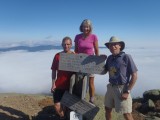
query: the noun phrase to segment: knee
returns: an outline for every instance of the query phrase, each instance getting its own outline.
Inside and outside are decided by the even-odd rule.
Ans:
[[[94,85],[94,77],[89,77],[89,83],[90,85]]]
[[[111,114],[112,110],[112,108],[105,107],[105,110],[106,114]]]
[[[106,120],[111,120],[112,118],[112,108],[105,107],[105,114]]]

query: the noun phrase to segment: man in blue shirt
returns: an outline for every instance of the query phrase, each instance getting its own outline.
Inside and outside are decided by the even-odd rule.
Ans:
[[[119,40],[118,38],[113,36],[114,37],[111,37],[109,42],[105,43],[106,46],[110,51],[112,53],[108,58],[105,65],[106,69],[106,70],[109,74],[109,83],[107,86],[107,91],[105,97],[105,102],[104,100],[106,115],[106,120],[111,120],[112,107],[113,108],[115,108],[116,112],[119,112],[123,114],[125,119],[128,120],[133,120],[132,113],[131,115],[132,109],[132,100],[130,92],[134,85],[137,79],[137,68],[131,56],[131,55],[125,53],[123,50],[125,48],[125,44],[124,42]]]

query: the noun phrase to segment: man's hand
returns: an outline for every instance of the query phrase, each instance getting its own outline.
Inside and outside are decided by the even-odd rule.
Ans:
[[[107,55],[103,54],[100,55],[100,57],[104,58],[102,59],[107,59]]]
[[[126,92],[122,94],[122,100],[126,100],[128,97],[129,93]]]

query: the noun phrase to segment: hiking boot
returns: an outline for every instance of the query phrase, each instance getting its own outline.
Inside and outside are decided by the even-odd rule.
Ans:
[[[89,101],[90,103],[94,104],[94,97],[91,97]]]

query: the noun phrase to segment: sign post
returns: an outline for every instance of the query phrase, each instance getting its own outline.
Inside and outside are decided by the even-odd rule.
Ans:
[[[72,110],[70,113],[70,120],[81,120],[84,118],[87,120],[93,120],[95,116],[99,110],[99,108],[93,104],[90,103],[85,101],[84,99],[86,95],[87,87],[88,75],[86,74],[100,74],[102,75],[106,73],[105,70],[105,63],[106,57],[102,56],[89,55],[85,54],[72,54],[60,53],[59,70],[70,71],[80,73],[80,76],[84,76],[85,77],[81,77],[77,76],[77,74],[72,75],[70,82],[70,88],[69,92],[65,92],[61,100],[61,104],[71,109]],[[74,87],[77,82],[81,83],[80,85],[80,89],[79,89],[74,90]],[[73,93],[78,91],[79,90],[80,90],[81,99],[73,94]]]
[[[105,63],[106,57],[102,56],[89,55],[85,54],[72,54],[60,53],[59,70],[69,71],[76,72],[84,73],[95,74],[102,74],[102,75],[106,73],[105,70]]]
[[[61,104],[67,107],[73,111],[81,115],[82,115],[82,117],[88,120],[93,120],[94,116],[95,117],[99,110],[99,107],[95,106],[95,105],[85,101],[86,100],[83,100],[76,96],[71,94],[70,93],[66,91],[61,100]],[[77,117],[76,119],[78,119]]]

